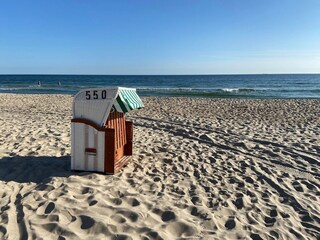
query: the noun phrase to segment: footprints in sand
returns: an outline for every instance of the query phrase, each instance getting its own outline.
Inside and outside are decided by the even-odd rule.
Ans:
[[[4,239],[5,234],[6,236],[7,231],[5,227],[1,226],[0,227],[0,239]]]
[[[44,213],[46,214],[50,214],[55,208],[55,204],[52,202],[50,202],[45,209]]]
[[[10,111],[5,111],[1,113],[0,123],[1,127],[0,142],[2,142],[0,149],[0,153],[6,150],[6,154],[0,154],[3,156],[9,155],[12,156],[61,156],[70,153],[70,123],[68,117],[71,113],[71,110],[68,104],[64,106],[59,104],[60,108],[59,112],[63,112],[68,115],[54,114],[48,114],[50,108],[56,108],[55,101],[59,102],[62,98],[64,102],[70,97],[63,96],[59,99],[52,95],[50,107],[46,106],[48,103],[45,98],[39,101],[36,107],[31,107],[28,102],[23,101],[23,97],[19,95],[16,95],[2,106],[1,109],[10,107]]]
[[[229,218],[226,222],[224,226],[225,226],[226,229],[230,230],[235,228],[236,227],[236,223],[233,217],[229,217]]]
[[[238,197],[234,202],[233,200],[233,204],[238,208],[236,209],[242,209],[244,207],[243,198],[242,197]]]
[[[92,227],[94,225],[95,221],[94,219],[88,216],[82,215],[80,215],[81,223],[81,229],[88,229]]]
[[[131,222],[136,222],[138,220],[139,216],[137,213],[129,210],[125,210],[119,209],[121,210],[117,210],[116,213],[116,214],[120,214],[125,217],[125,218]]]
[[[161,216],[161,220],[165,222],[172,221],[176,219],[176,216],[174,212],[170,211],[164,211]]]
[[[272,227],[276,221],[276,219],[272,217],[265,216],[264,220],[266,228],[267,227]]]
[[[253,240],[263,240],[263,238],[261,238],[259,234],[252,233],[251,235],[250,233],[250,238]],[[275,233],[277,234],[276,231]]]
[[[134,160],[116,176],[106,176],[92,173],[59,175],[64,167],[57,167],[58,162],[46,162],[46,167],[39,169],[36,160],[23,165],[24,172],[14,168],[4,171],[6,163],[0,165],[0,212],[0,239],[13,239],[21,237],[39,239],[223,239],[292,239],[303,238],[316,239],[319,232],[319,209],[318,204],[320,196],[319,169],[319,122],[304,108],[297,108],[302,113],[294,119],[274,118],[268,101],[255,102],[218,100],[188,99],[179,98],[175,100],[146,98],[147,107],[136,113],[134,137]],[[37,107],[32,103],[22,102],[24,97],[20,99],[20,107],[0,103],[2,111],[0,118],[0,153],[4,156],[10,155],[53,156],[70,154],[70,131],[71,97],[53,97],[48,104],[43,104],[40,96]],[[37,180],[38,171],[45,172],[46,177]],[[284,103],[286,109],[296,105],[290,101]],[[282,102],[275,102],[279,109],[283,109]],[[27,112],[24,104],[34,105]],[[188,109],[181,108],[181,103],[187,103]],[[303,115],[312,120],[305,123]],[[22,178],[29,181],[19,182]]]
[[[189,207],[189,214],[204,221],[217,220],[217,216],[213,216],[205,211],[201,215],[199,210],[204,206],[210,212],[218,213],[226,208],[235,210],[220,226],[232,236],[248,236],[242,235],[243,227],[251,232],[250,239],[294,238],[300,232],[295,228],[287,232],[278,231],[272,229],[281,227],[289,222],[291,226],[299,226],[303,229],[309,221],[314,221],[311,215],[302,215],[292,210],[300,200],[295,199],[295,194],[304,193],[306,197],[314,200],[318,199],[316,194],[318,190],[317,185],[313,183],[312,178],[299,180],[299,170],[295,172],[290,171],[296,164],[286,163],[287,158],[299,156],[290,154],[283,150],[284,146],[278,145],[273,148],[257,143],[234,144],[237,150],[231,148],[227,151],[221,150],[215,151],[217,145],[210,144],[213,140],[222,142],[219,135],[212,137],[214,135],[203,134],[198,138],[209,145],[209,149],[202,145],[202,150],[212,154],[206,159],[201,159],[201,152],[191,152],[185,153],[183,141],[180,141],[180,155],[176,160],[173,156],[169,161],[163,154],[158,154],[157,159],[162,159],[162,165],[156,167],[165,171],[158,171],[153,178],[154,182],[160,183],[164,175],[170,179],[177,172],[178,180],[175,187],[170,187],[169,183],[160,190],[175,199],[179,199],[179,195],[184,198],[189,197],[189,202],[195,207]],[[180,178],[185,172],[190,173],[183,176],[190,179],[187,190],[182,187]],[[152,151],[163,153],[162,148],[154,144]],[[175,129],[170,128],[169,135],[175,135]],[[154,127],[152,131],[166,129],[163,127]],[[308,200],[303,196],[302,204],[308,204]],[[177,125],[177,136],[183,132]],[[182,167],[178,167],[181,162],[189,162]],[[276,187],[280,184],[287,189]],[[189,143],[189,150],[194,148]],[[171,174],[165,175],[166,170]],[[297,218],[302,221],[295,222]],[[144,126],[149,126],[149,122]],[[166,154],[170,154],[170,149]],[[301,166],[306,166],[304,162]],[[178,218],[174,222],[179,222]],[[231,130],[230,137],[233,134]],[[292,213],[295,217],[290,216]]]
[[[126,201],[133,207],[135,207],[140,205],[140,201],[135,198],[130,198]]]
[[[184,237],[193,236],[198,234],[198,232],[197,228],[186,222],[181,220],[181,221],[171,223],[166,226],[166,230],[174,237]]]
[[[92,200],[89,202],[89,206],[93,206],[97,204],[99,202],[96,200]]]

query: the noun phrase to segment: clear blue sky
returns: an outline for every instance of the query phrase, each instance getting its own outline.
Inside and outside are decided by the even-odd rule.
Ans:
[[[61,74],[199,74],[250,73],[320,73],[320,0],[146,0],[117,0],[111,1],[99,0],[11,0],[1,2],[0,13],[0,74],[46,73]]]

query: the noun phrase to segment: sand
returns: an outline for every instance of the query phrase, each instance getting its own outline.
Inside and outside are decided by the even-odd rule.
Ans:
[[[0,94],[0,239],[316,239],[320,237],[320,100],[248,100],[230,99],[144,98],[145,108],[127,115],[135,122],[134,135],[134,159],[118,174],[114,176],[85,172],[70,172],[70,126],[72,97],[60,95],[24,95]]]

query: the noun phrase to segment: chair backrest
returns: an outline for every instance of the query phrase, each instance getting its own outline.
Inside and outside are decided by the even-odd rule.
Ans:
[[[105,125],[106,128],[110,128],[115,130],[115,148],[117,152],[117,156],[115,160],[117,160],[121,158],[124,154],[124,146],[127,142],[126,131],[125,113],[120,113],[114,110],[109,113],[109,115]]]

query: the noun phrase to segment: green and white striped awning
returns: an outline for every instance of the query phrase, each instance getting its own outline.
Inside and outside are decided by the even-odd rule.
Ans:
[[[135,89],[119,89],[118,96],[117,96],[113,106],[116,111],[124,113],[128,112],[135,109],[139,109],[143,107],[145,107],[144,106],[140,98],[137,94]]]

